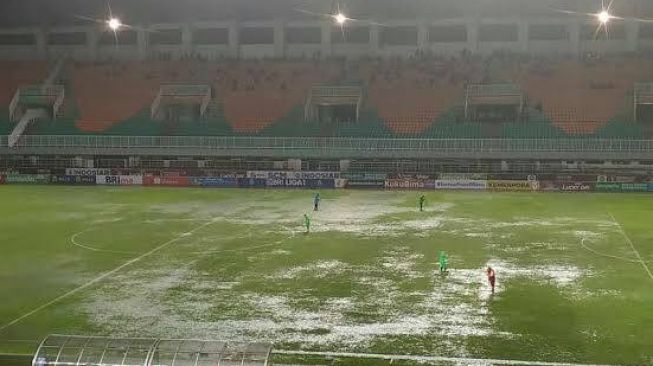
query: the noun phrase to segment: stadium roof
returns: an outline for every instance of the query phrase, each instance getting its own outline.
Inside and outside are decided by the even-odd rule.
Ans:
[[[282,18],[306,18],[307,14],[297,10],[300,9],[320,13],[332,13],[336,7],[345,8],[350,15],[368,18],[388,19],[429,17],[434,18],[455,18],[463,16],[503,16],[554,15],[552,9],[556,8],[585,12],[596,11],[597,0],[394,0],[183,0],[110,0],[112,11],[133,24],[206,21],[231,19],[252,20]],[[0,0],[0,28],[12,28],[26,26],[45,26],[85,24],[78,16],[105,18],[109,0]],[[614,7],[623,16],[653,14],[653,0],[617,0]]]

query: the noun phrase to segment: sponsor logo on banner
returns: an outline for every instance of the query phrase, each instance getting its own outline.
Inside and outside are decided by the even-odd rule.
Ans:
[[[385,188],[392,189],[421,189],[425,188],[425,180],[407,179],[387,179],[385,182]]]
[[[210,187],[238,187],[238,180],[235,178],[230,178],[208,177],[191,177],[190,180],[191,184],[195,186]]]
[[[557,182],[551,181],[539,181],[539,190],[544,191],[558,191],[560,190],[558,185]]]
[[[626,175],[628,176],[615,175],[617,176],[612,176],[610,180],[614,182],[630,183],[635,182],[637,177],[636,176]]]
[[[581,192],[592,191],[594,187],[593,183],[571,182],[559,182],[557,185],[561,191],[574,192]]]
[[[116,176],[110,175],[97,175],[96,178],[96,184],[101,185],[143,185],[143,176],[139,175],[120,175]]]
[[[539,184],[535,184],[538,182],[521,181],[501,180],[488,180],[487,183],[487,188],[491,190],[521,191],[530,191],[539,189]]]
[[[247,171],[247,178],[270,179],[286,179],[305,180],[309,179],[313,180],[320,179],[340,179],[340,172],[321,172],[299,171]]]
[[[306,181],[302,179],[267,179],[266,182],[266,186],[271,187],[305,187],[306,185]]]
[[[143,176],[143,185],[149,186],[153,185],[172,186],[190,186],[190,178],[186,176]]]
[[[271,187],[301,188],[335,188],[335,179],[266,179],[266,186]]]
[[[5,178],[5,182],[9,184],[12,183],[32,183],[30,184],[48,183],[50,180],[50,174],[8,174]]]
[[[440,173],[439,177],[441,181],[457,181],[478,180],[487,180],[487,175],[480,173]]]
[[[99,175],[111,175],[111,169],[84,168],[67,168],[66,171],[66,175],[92,176]]]
[[[96,184],[99,185],[119,185],[120,180],[118,176],[104,175],[97,175],[96,178]]]
[[[597,191],[610,192],[620,192],[621,190],[621,183],[603,182],[597,182],[595,186]]]
[[[355,181],[384,181],[387,179],[387,175],[383,173],[342,173],[341,176],[343,178]]]
[[[240,187],[247,188],[265,187],[266,185],[266,179],[252,178],[240,178],[237,180],[239,188]]]
[[[648,190],[648,184],[646,183],[621,183],[621,190],[624,192],[647,192]]]
[[[464,190],[485,190],[487,187],[487,181],[483,180],[436,180],[434,189],[441,189]]]
[[[96,185],[96,176],[90,176],[58,175],[52,175],[51,178],[51,183],[56,184],[69,184]]]
[[[649,192],[653,192],[653,182],[649,182],[651,183],[648,183],[648,190]]]
[[[142,185],[143,183],[143,179],[142,175],[120,175],[119,178],[119,184],[122,185]]]
[[[374,181],[368,180],[359,181],[357,180],[348,180],[346,184],[346,187],[351,188],[384,188],[385,184],[385,180]]]

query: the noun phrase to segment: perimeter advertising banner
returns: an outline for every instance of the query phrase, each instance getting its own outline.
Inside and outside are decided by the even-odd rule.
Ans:
[[[558,190],[566,192],[588,192],[594,190],[594,183],[586,182],[556,182],[556,186]]]
[[[343,178],[354,181],[384,181],[387,179],[387,175],[384,173],[342,173],[341,176]]]
[[[611,182],[597,182],[595,186],[596,190],[596,191],[607,192],[620,192],[621,190],[621,183]]]
[[[262,188],[266,187],[266,179],[250,178],[239,178],[237,179],[238,183],[238,186],[244,188]]]
[[[238,187],[238,179],[234,178],[205,177],[191,177],[190,180],[191,185],[195,186],[208,187]]]
[[[647,192],[648,190],[648,183],[621,183],[621,191],[624,192]]]
[[[52,175],[50,182],[53,184],[79,185],[96,185],[96,176],[76,175]]]
[[[370,180],[348,180],[346,184],[347,189],[348,188],[367,188],[380,189],[385,187],[385,180],[376,180],[378,181]]]
[[[649,183],[648,184],[648,190],[649,192],[653,192],[653,182]]]
[[[539,190],[542,191],[559,191],[559,189],[558,182],[545,180],[547,181],[539,181]]]
[[[172,186],[185,187],[191,185],[190,178],[186,176],[143,176],[143,185],[148,186],[158,185],[165,186]]]
[[[6,175],[5,179],[5,183],[10,184],[14,183],[33,184],[45,184],[50,182],[50,174],[13,174],[11,173]]]
[[[141,175],[97,175],[96,178],[96,184],[101,185],[143,185],[143,176]]]
[[[337,179],[341,178],[340,172],[322,172],[300,171],[247,171],[247,178],[270,179],[283,179],[306,180]]]
[[[111,175],[111,169],[91,168],[67,168],[66,170],[66,174],[64,175],[73,176],[71,175],[78,176],[86,176],[107,175]]]
[[[266,186],[269,187],[297,188],[309,188],[313,189],[326,188],[335,188],[335,179],[266,179]]]
[[[480,173],[440,173],[439,180],[444,181],[458,181],[479,180],[487,180],[488,178],[486,174]]]
[[[487,190],[487,181],[483,180],[436,180],[434,188],[437,190],[443,189],[446,190]]]
[[[529,191],[538,190],[539,186],[538,182],[528,181],[521,181],[499,180],[488,180],[487,183],[487,189],[497,191]]]
[[[426,181],[422,180],[414,179],[386,179],[384,185],[386,189],[424,189],[426,185]]]
[[[596,190],[603,192],[645,192],[649,191],[650,187],[650,183],[632,183],[610,182],[596,182]]]

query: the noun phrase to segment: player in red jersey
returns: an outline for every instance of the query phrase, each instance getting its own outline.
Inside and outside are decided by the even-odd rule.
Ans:
[[[494,294],[495,290],[496,276],[495,270],[488,266],[487,269],[487,275],[489,283],[490,284],[492,293]]]

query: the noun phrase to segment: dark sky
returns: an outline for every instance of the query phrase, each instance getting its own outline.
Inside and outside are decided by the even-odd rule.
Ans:
[[[552,15],[551,8],[557,8],[592,12],[600,6],[600,0],[342,0],[338,1],[334,0],[111,0],[111,6],[115,14],[120,16],[125,23],[142,24],[162,22],[177,22],[230,19],[311,18],[295,9],[329,13],[339,4],[347,10],[347,15],[367,19],[412,18],[423,16],[442,18],[452,18],[471,13],[481,16],[513,16],[534,14],[545,15]],[[83,24],[75,18],[75,14],[105,19],[107,15],[107,0],[0,0],[0,27],[41,26]],[[637,14],[641,17],[648,14],[653,18],[653,0],[614,0],[619,8],[619,15]]]

